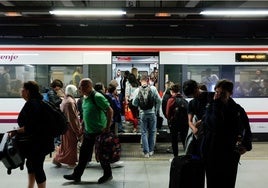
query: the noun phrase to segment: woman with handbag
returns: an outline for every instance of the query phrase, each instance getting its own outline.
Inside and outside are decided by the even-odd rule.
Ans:
[[[130,73],[128,77],[128,81],[126,82],[125,99],[125,105],[127,105],[129,109],[130,109],[133,116],[133,120],[132,121],[130,120],[133,124],[133,132],[136,133],[138,128],[138,113],[139,115],[138,107],[136,107],[132,105],[132,101],[134,96],[133,95],[134,92],[139,86],[140,85],[135,76],[133,73]]]
[[[46,188],[46,176],[43,168],[43,164],[46,156],[48,154],[54,150],[54,138],[49,134],[44,134],[46,130],[46,117],[44,117],[43,112],[42,103],[43,105],[43,97],[39,91],[39,85],[34,81],[29,81],[24,83],[21,91],[21,95],[26,101],[26,102],[19,114],[18,118],[18,122],[19,128],[11,133],[11,136],[15,134],[15,133],[27,135],[31,140],[29,140],[29,145],[27,153],[25,157],[26,159],[26,165],[28,173],[28,188],[34,188],[35,181],[38,188]]]

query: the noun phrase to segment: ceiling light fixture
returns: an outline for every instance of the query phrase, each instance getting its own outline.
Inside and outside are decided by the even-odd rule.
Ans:
[[[268,10],[205,10],[200,12],[201,15],[210,15],[215,16],[219,15],[224,16],[263,16],[268,15]]]
[[[158,12],[160,13],[155,13],[155,17],[169,17],[172,15],[170,13],[162,12]]]
[[[125,11],[119,10],[53,10],[48,12],[53,15],[66,16],[114,16],[125,15],[126,13]]]
[[[4,15],[8,17],[16,17],[21,16],[23,15],[19,12],[5,12]]]

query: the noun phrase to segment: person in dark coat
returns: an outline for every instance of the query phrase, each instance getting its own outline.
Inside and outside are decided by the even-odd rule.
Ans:
[[[56,79],[50,84],[51,88],[48,92],[48,94],[47,92],[49,102],[53,103],[54,104],[56,105],[54,106],[60,107],[60,105],[62,101],[63,97],[62,98],[58,95],[61,95],[59,94],[63,87],[63,84],[61,80],[57,79]],[[64,93],[63,90],[62,93]]]
[[[47,93],[48,100],[49,102],[54,104],[56,107],[60,108],[60,104],[61,104],[64,97],[64,91],[62,91],[63,85],[62,81],[58,79],[54,79],[50,85],[50,89]],[[60,135],[54,139],[55,146],[56,145],[60,145],[61,141]]]
[[[21,92],[21,96],[26,100],[26,102],[19,114],[18,119],[18,123],[19,127],[16,131],[17,134],[23,134],[29,138],[29,144],[27,148],[27,154],[23,157],[27,158],[26,165],[28,172],[28,188],[33,188],[36,181],[38,188],[46,188],[46,176],[43,167],[44,162],[46,155],[55,150],[54,149],[53,136],[48,134],[44,134],[45,126],[46,128],[45,118],[43,114],[42,101],[43,97],[39,91],[39,85],[34,81],[28,81],[23,84],[23,88]]]
[[[174,83],[170,81],[167,81],[165,84],[165,89],[164,94],[162,100],[162,106],[161,104],[163,115],[166,117],[164,118],[168,118],[166,116],[166,108],[168,99],[171,97],[170,88],[173,84],[174,86]],[[169,146],[166,151],[169,153],[173,153],[172,148],[172,146]]]
[[[170,88],[173,84],[174,86],[174,83],[170,81],[167,81],[165,85],[165,90],[162,100],[162,106],[161,104],[162,108],[162,111],[165,117],[167,118],[166,115],[166,107],[168,99],[171,97]]]
[[[208,92],[203,84],[198,83],[194,80],[188,80],[183,83],[183,91],[186,96],[192,98],[194,98],[189,101],[188,110],[188,121],[189,127],[191,130],[194,136],[192,142],[192,147],[190,153],[195,155],[199,155],[200,157],[200,145],[202,141],[203,130],[202,123],[202,119],[204,115],[206,110],[206,106],[210,103],[211,100],[213,100],[214,92]]]
[[[233,83],[228,80],[221,80],[216,83],[215,90],[214,100],[208,105],[205,116],[203,119],[205,132],[204,136],[204,140],[202,148],[202,153],[204,158],[207,182],[207,188],[214,188],[219,186],[227,188],[235,188],[238,164],[240,159],[240,155],[244,154],[246,151],[250,151],[252,147],[251,143],[252,135],[249,124],[249,121],[244,109],[231,98],[233,91]]]

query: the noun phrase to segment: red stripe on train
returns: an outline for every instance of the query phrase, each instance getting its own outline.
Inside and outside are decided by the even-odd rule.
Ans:
[[[247,112],[247,115],[268,115],[268,112]]]
[[[19,112],[0,112],[0,116],[18,116]]]
[[[0,123],[17,123],[17,119],[0,119]]]
[[[263,47],[257,48],[243,48],[235,47],[231,48],[217,47],[196,47],[198,48],[190,47],[166,47],[168,48],[160,47],[151,47],[145,48],[136,47],[138,48],[125,46],[123,47],[76,47],[72,46],[74,47],[64,47],[66,48],[60,47],[39,47],[41,48],[35,47],[0,47],[1,52],[2,51],[106,51],[127,52],[141,52],[139,51],[148,52],[171,51],[268,51],[268,48]]]

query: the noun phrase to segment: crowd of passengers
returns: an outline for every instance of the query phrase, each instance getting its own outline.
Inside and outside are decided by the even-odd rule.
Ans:
[[[185,141],[189,127],[195,135],[199,132],[199,125],[202,119],[212,128],[216,126],[221,126],[222,132],[217,133],[221,138],[217,143],[210,140],[214,134],[213,130],[206,140],[204,151],[205,162],[204,171],[206,167],[208,187],[214,187],[216,177],[214,177],[218,169],[216,163],[219,156],[223,156],[222,151],[217,149],[219,144],[223,146],[228,153],[229,159],[222,158],[221,161],[225,161],[221,167],[226,168],[227,176],[232,176],[226,187],[232,187],[235,183],[237,165],[239,161],[240,155],[251,149],[251,133],[248,122],[248,118],[246,116],[246,123],[248,128],[245,143],[239,139],[242,138],[232,129],[237,125],[235,120],[240,121],[235,114],[237,113],[238,109],[245,114],[244,110],[237,105],[231,97],[233,93],[233,82],[226,80],[218,80],[214,88],[213,105],[206,109],[205,108],[200,109],[201,102],[204,107],[208,105],[207,96],[204,104],[202,96],[206,93],[207,87],[204,83],[199,85],[193,80],[184,81],[183,87],[170,81],[166,83],[166,89],[162,98],[157,89],[157,79],[158,73],[157,68],[149,77],[146,75],[139,75],[137,69],[133,67],[131,71],[124,71],[124,75],[121,77],[121,71],[117,70],[116,77],[105,87],[102,83],[98,82],[94,84],[90,78],[82,78],[81,74],[75,74],[73,82],[65,87],[61,80],[57,79],[53,81],[45,99],[40,93],[39,85],[34,81],[25,82],[21,91],[21,95],[26,102],[19,115],[18,120],[19,128],[11,132],[11,134],[17,134],[22,133],[27,134],[31,133],[33,145],[29,148],[30,152],[26,156],[26,166],[28,170],[28,187],[33,188],[36,181],[38,188],[46,188],[46,178],[43,166],[44,161],[47,154],[55,150],[53,141],[49,135],[40,134],[40,130],[36,126],[44,126],[45,121],[40,123],[42,105],[42,100],[47,100],[53,103],[61,109],[66,116],[69,123],[69,128],[66,133],[56,140],[56,151],[52,161],[57,167],[61,167],[63,163],[70,168],[74,168],[73,173],[62,177],[68,180],[72,180],[76,182],[80,182],[84,171],[88,163],[92,161],[93,150],[97,136],[104,132],[114,131],[116,125],[119,132],[124,132],[122,121],[125,111],[126,106],[130,108],[133,116],[133,132],[137,132],[138,126],[141,132],[142,150],[145,158],[153,157],[155,148],[157,116],[159,113],[161,103],[164,116],[168,119],[168,123],[171,133],[171,142],[174,158],[179,155],[178,144],[178,135],[179,133],[185,150],[186,148]],[[182,122],[181,118],[175,121],[171,121],[178,106],[177,98],[184,100],[185,104],[183,106],[187,108],[184,119],[185,131],[179,128]],[[98,179],[99,184],[105,183],[113,178],[110,162],[106,160],[99,160],[103,171],[103,176]],[[145,108],[140,101],[139,91],[145,91],[147,87],[150,89],[153,102],[154,105],[149,108]],[[201,111],[206,119],[199,117],[196,122],[192,122],[195,116],[197,117]],[[182,89],[185,96],[194,98],[189,103],[183,98]],[[224,118],[221,116],[215,119],[210,119],[220,113],[224,109]],[[233,150],[237,142],[241,142],[239,147],[239,151]],[[77,155],[77,151],[79,140],[82,144],[80,147],[79,155]],[[75,97],[78,92],[81,96],[77,102]],[[225,125],[231,124],[231,129],[225,129]],[[207,111],[214,116],[208,116],[204,115]],[[201,156],[198,149],[196,153],[191,153]],[[199,147],[200,142],[197,141],[195,145]],[[227,138],[226,135],[232,137],[231,141]],[[220,155],[213,155],[216,151]],[[198,109],[195,107],[198,102]],[[82,79],[77,79],[77,75]],[[226,120],[226,124],[222,123]],[[210,158],[213,160],[205,160]]]

